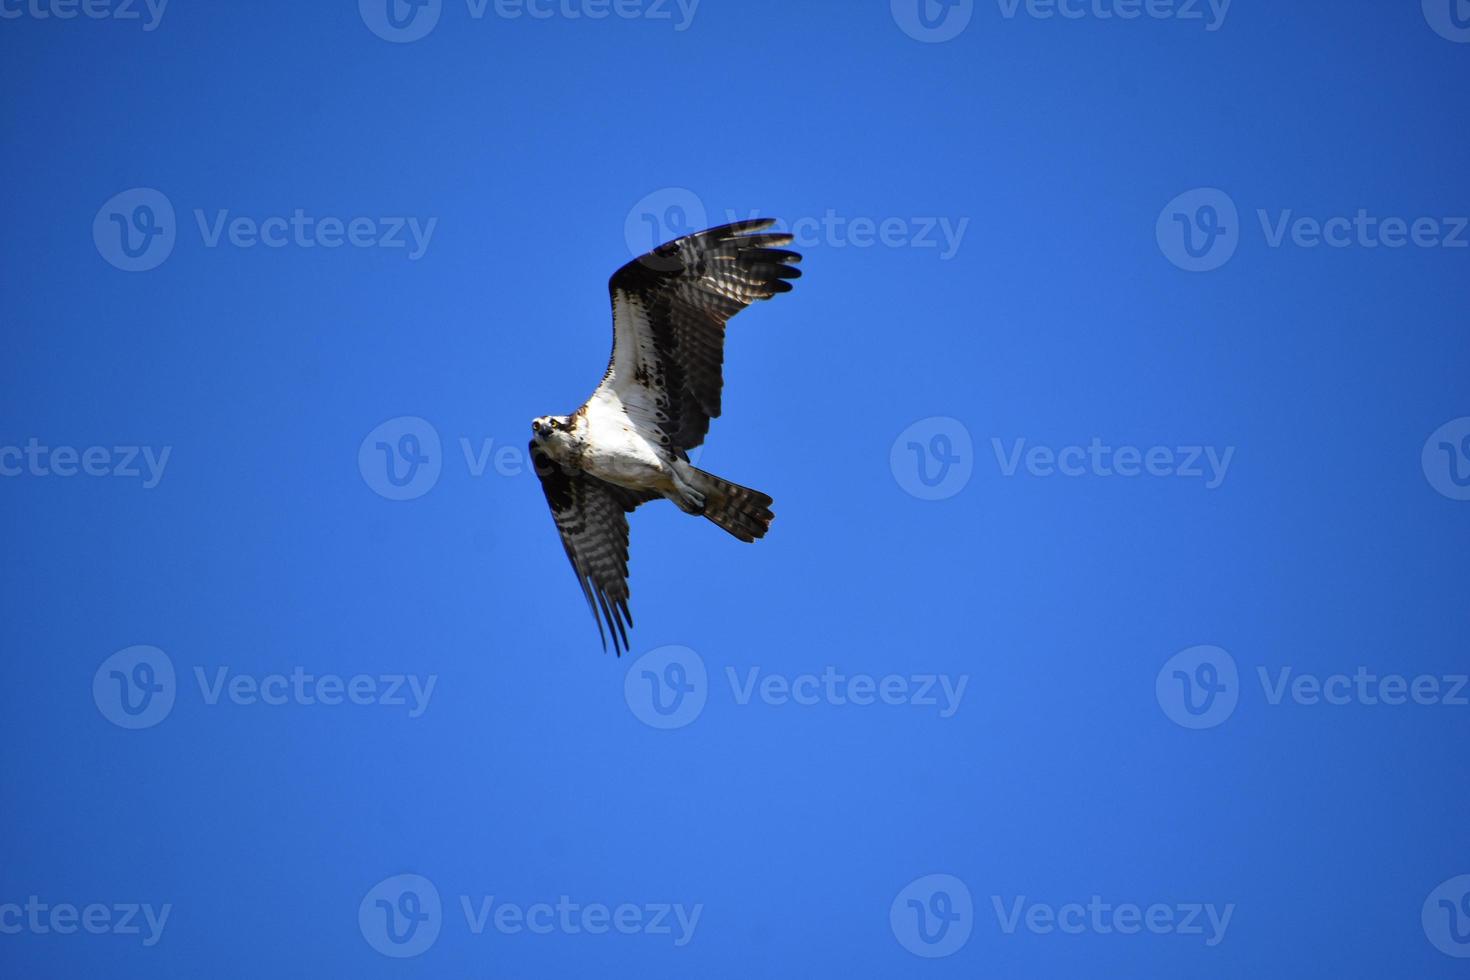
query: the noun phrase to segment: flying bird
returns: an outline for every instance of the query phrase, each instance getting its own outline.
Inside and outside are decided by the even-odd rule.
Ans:
[[[618,656],[628,647],[627,628],[633,626],[628,604],[628,515],[643,503],[665,497],[687,514],[705,517],[741,541],[752,542],[765,535],[773,519],[770,496],[701,471],[690,463],[687,452],[703,443],[712,419],[720,416],[726,321],[750,304],[790,290],[801,256],[790,249],[791,235],[767,231],[775,222],[762,218],[725,225],[671,241],[620,268],[609,281],[615,341],[605,376],[586,403],[570,415],[534,418],[530,454],[564,546],[606,648],[609,634]]]

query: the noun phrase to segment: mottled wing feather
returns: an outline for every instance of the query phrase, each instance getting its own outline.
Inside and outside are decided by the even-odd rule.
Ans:
[[[554,461],[533,441],[530,446],[531,457],[567,554],[598,627],[605,651],[609,633],[618,656],[628,647],[626,628],[633,624],[629,610],[628,565],[629,527],[626,514],[657,494],[643,494],[610,484],[579,471],[570,471]]]
[[[620,269],[609,282],[614,315],[614,349],[607,373],[593,400],[617,405],[674,454],[702,444],[712,418],[720,416],[725,323],[749,304],[791,290],[790,280],[800,277],[800,254],[783,248],[793,240],[789,234],[761,233],[775,222],[767,218],[721,226],[665,244]]]

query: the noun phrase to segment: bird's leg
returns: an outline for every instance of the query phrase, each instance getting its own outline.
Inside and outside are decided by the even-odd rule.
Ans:
[[[686,477],[685,469],[694,469],[680,459],[672,460],[671,473],[675,492],[668,497],[687,514],[703,515],[706,505],[706,495],[696,489]]]

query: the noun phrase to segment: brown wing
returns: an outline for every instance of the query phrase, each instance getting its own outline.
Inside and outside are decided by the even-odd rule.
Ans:
[[[801,256],[782,247],[792,242],[790,234],[760,233],[775,223],[770,218],[729,224],[675,240],[620,268],[609,284],[614,313],[614,348],[608,371],[593,400],[610,393],[635,422],[657,434],[671,451],[686,451],[702,444],[712,418],[720,416],[725,323],[749,304],[790,290]]]
[[[657,494],[641,494],[604,482],[583,472],[569,470],[554,461],[533,440],[529,451],[567,554],[598,627],[605,651],[609,632],[617,655],[628,648],[626,628],[633,625],[628,606],[628,552],[629,528],[626,514]],[[603,628],[604,617],[609,625],[606,634]]]

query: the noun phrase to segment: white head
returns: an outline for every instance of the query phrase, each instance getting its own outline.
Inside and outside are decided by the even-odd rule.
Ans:
[[[559,434],[564,434],[568,432],[570,425],[568,416],[542,416],[532,420],[533,437],[536,442],[543,444],[550,442]]]

